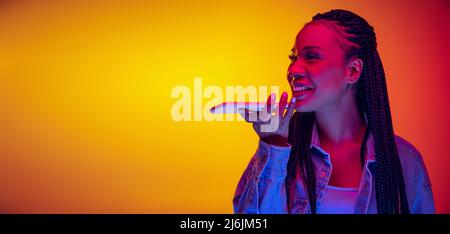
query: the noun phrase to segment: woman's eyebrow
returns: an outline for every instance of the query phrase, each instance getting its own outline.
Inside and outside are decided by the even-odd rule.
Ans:
[[[303,46],[303,50],[316,49],[321,49],[321,47],[313,45],[309,45],[304,47]]]

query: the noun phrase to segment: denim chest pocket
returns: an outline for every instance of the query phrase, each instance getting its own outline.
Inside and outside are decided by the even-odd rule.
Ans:
[[[290,214],[305,214],[307,213],[308,201],[307,199],[299,198],[293,198],[289,203],[289,208]]]

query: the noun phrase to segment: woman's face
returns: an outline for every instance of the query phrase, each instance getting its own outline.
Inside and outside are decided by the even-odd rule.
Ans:
[[[344,59],[344,50],[339,44],[338,40],[339,36],[337,32],[320,23],[308,24],[301,30],[297,36],[295,45],[292,52],[291,58],[292,62],[288,69],[288,81],[291,86],[292,94],[296,99],[296,111],[306,112],[316,111],[333,104],[337,103],[347,92],[351,92],[347,85],[347,80],[345,79],[346,71],[346,65]]]

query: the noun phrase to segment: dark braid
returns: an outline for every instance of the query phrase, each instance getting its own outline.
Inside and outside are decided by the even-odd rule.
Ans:
[[[286,191],[288,199],[293,192],[289,190],[295,188],[292,186],[295,181],[296,172],[299,166],[307,189],[308,196],[310,199],[310,206],[313,213],[316,211],[316,189],[315,191],[316,179],[312,159],[311,157],[310,144],[312,136],[312,129],[314,124],[315,116],[314,112],[303,112],[305,113],[296,112],[290,121],[289,132],[296,133],[298,134],[289,134],[288,141],[292,146],[291,154],[288,163],[288,173],[286,185],[287,187]],[[288,200],[288,207],[290,198]]]
[[[361,162],[364,166],[365,145],[369,131],[373,135],[376,158],[375,179],[377,210],[380,214],[409,213],[409,209],[406,194],[402,169],[395,141],[384,70],[377,48],[376,36],[373,28],[361,17],[349,11],[343,10],[332,10],[325,13],[314,16],[312,22],[334,22],[343,27],[347,35],[345,39],[351,42],[346,51],[346,60],[355,57],[362,59],[364,64],[362,73],[356,88],[356,99],[361,116],[367,116],[367,131],[362,143],[361,154]],[[310,149],[312,129],[314,122],[314,113],[296,113],[291,120],[289,142],[293,146],[288,165],[288,173],[286,185],[289,200],[292,193],[293,180],[296,174],[297,163],[302,171],[302,176],[307,188],[308,196],[312,213],[316,213],[316,196],[315,192],[316,184]]]

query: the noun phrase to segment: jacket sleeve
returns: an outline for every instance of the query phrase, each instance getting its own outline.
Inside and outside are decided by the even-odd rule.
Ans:
[[[411,207],[411,213],[416,214],[435,214],[435,207],[431,183],[422,157],[420,153],[416,153],[416,173],[415,177],[417,182],[416,195],[413,200]]]
[[[290,156],[291,146],[282,147],[271,145],[259,140],[259,146],[240,179],[233,199],[233,207],[235,213],[256,214],[273,214],[288,213],[286,198],[285,180],[287,173],[287,164]]]

